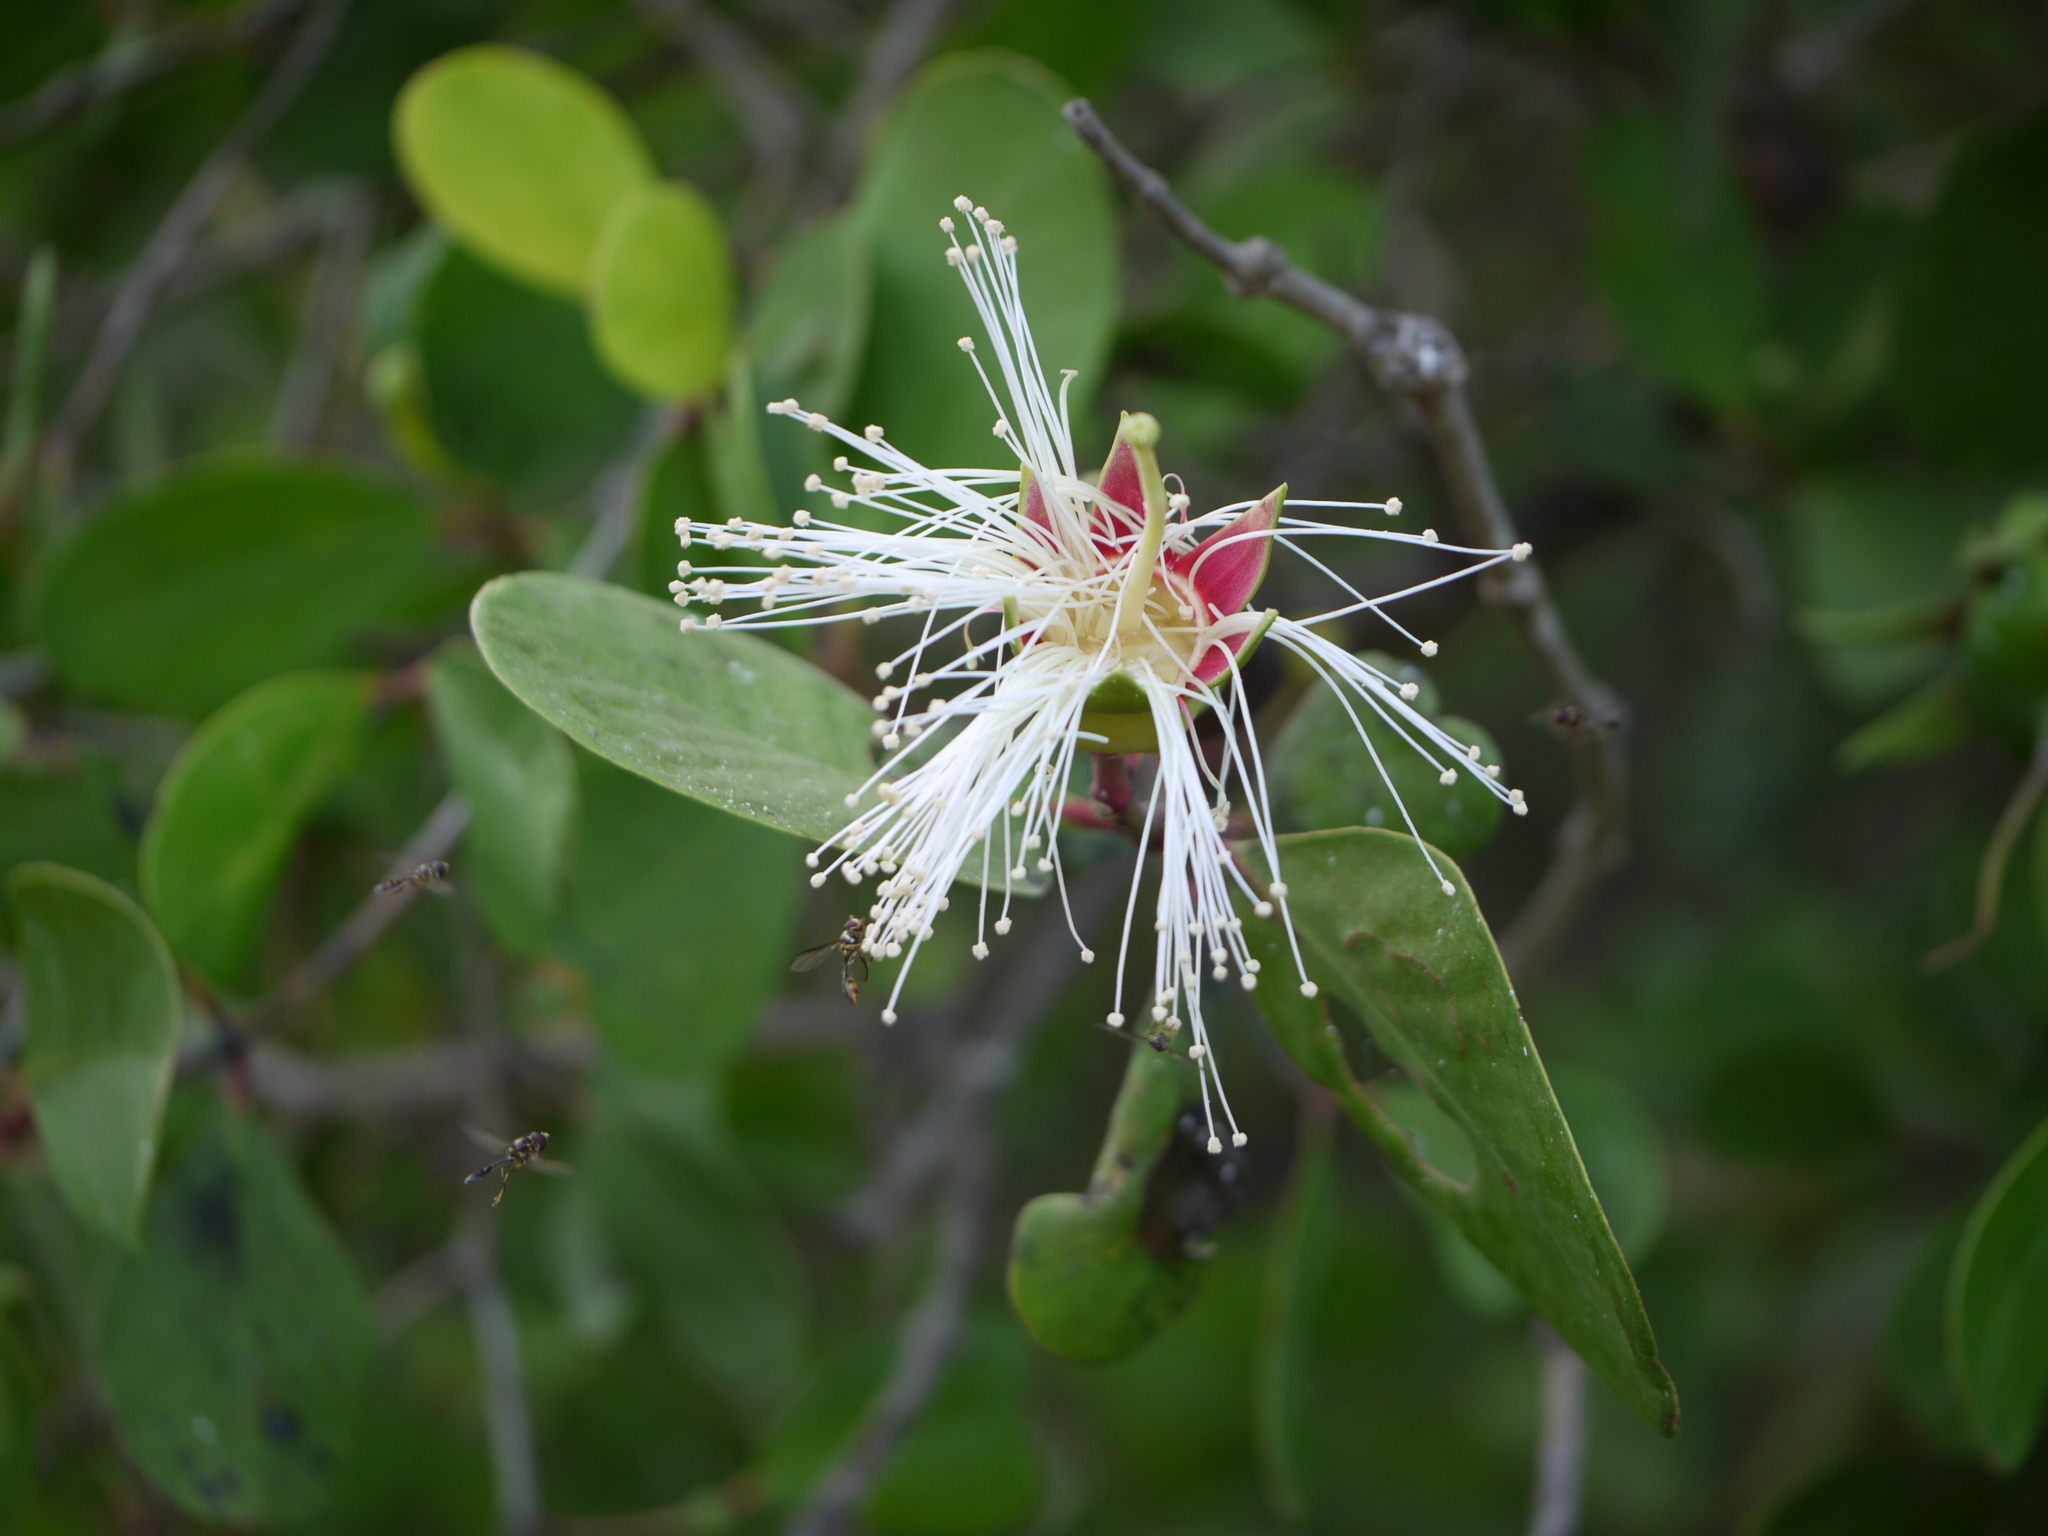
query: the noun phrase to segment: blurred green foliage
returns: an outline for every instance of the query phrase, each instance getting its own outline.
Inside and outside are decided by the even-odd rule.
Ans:
[[[1573,787],[1550,697],[1499,620],[1461,588],[1424,593],[1401,616],[1440,644],[1417,705],[1528,788],[1527,822],[1384,751],[1420,832],[1463,866],[1454,933],[1400,933],[1423,877],[1327,688],[1263,655],[1250,668],[1284,827],[1359,867],[1295,884],[1305,943],[1352,979],[1331,997],[1217,1005],[1247,1150],[1231,1198],[1214,1200],[1191,1247],[1154,1252],[1176,1094],[1134,1129],[1125,1070],[1171,1089],[1186,1065],[1101,1034],[1101,964],[1063,988],[988,1124],[996,1171],[966,1325],[929,1404],[858,1506],[877,1535],[1271,1529],[1496,1533],[1521,1527],[1538,1405],[1522,1285],[1585,1294],[1584,1243],[1633,1266],[1685,1416],[1667,1443],[1594,1389],[1585,1531],[1992,1534],[2048,1524],[2048,1459],[2039,1448],[2048,1318],[2048,818],[2026,794],[2048,722],[2048,202],[2048,24],[2037,5],[1705,0],[1001,0],[950,9],[900,78],[864,73],[889,6],[526,0],[356,0],[303,93],[235,171],[163,284],[75,454],[43,452],[138,252],[265,83],[308,6],[155,1],[14,9],[1,52],[0,252],[9,347],[0,524],[0,865],[10,872],[0,1039],[0,1530],[495,1531],[506,1515],[486,1356],[451,1264],[488,1230],[527,1387],[544,1508],[595,1521],[663,1508],[664,1529],[775,1529],[844,1449],[883,1380],[933,1243],[923,1208],[865,1227],[905,1131],[997,1005],[947,931],[890,1032],[788,958],[839,931],[846,896],[805,886],[798,833],[827,836],[870,760],[861,680],[897,637],[849,626],[807,652],[707,635],[676,647],[671,520],[781,519],[830,452],[761,404],[791,396],[942,463],[990,462],[986,401],[955,346],[973,313],[941,261],[936,221],[965,193],[1028,235],[1025,295],[1092,465],[1120,408],[1155,412],[1195,501],[1401,495],[1419,524],[1451,525],[1429,465],[1334,338],[1277,304],[1244,300],[1121,199],[1057,113],[1076,90],[1225,235],[1267,235],[1329,282],[1446,320],[1466,346],[1495,469],[1589,663],[1630,702],[1633,855],[1547,970],[1506,983],[1487,940],[1538,886]],[[283,1018],[258,1007],[341,926],[451,789],[469,806],[445,900],[414,899],[352,970]],[[458,1122],[550,1131],[576,1178],[515,1177],[492,1213]],[[1426,580],[1398,550],[1274,571],[1273,603]],[[1597,1370],[1652,1418],[1665,1402],[1627,1305],[1580,1337]],[[1062,1262],[1123,1301],[1041,1297],[1031,1277]],[[1548,1250],[1543,1202],[1600,1232]],[[1340,637],[1362,652],[1399,641],[1365,612]],[[1027,1222],[1002,1305],[1003,1244],[1020,1209]],[[1550,1071],[1507,1052],[1526,1018]],[[1920,957],[1981,925],[1945,970]]]

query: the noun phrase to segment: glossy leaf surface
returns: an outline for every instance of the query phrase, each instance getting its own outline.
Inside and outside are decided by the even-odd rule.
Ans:
[[[1458,894],[1444,897],[1411,839],[1390,832],[1355,829],[1284,837],[1279,844],[1291,912],[1310,976],[1365,1019],[1378,1046],[1460,1126],[1470,1141],[1475,1167],[1468,1182],[1434,1166],[1422,1156],[1408,1134],[1358,1082],[1322,1001],[1301,998],[1280,922],[1248,917],[1245,932],[1265,966],[1256,998],[1282,1044],[1312,1079],[1331,1091],[1402,1176],[1496,1266],[1638,1417],[1664,1434],[1675,1432],[1678,1406],[1632,1276],[1592,1187],[1529,1034],[1493,941],[1454,863],[1438,858]]]
[[[407,497],[354,472],[239,458],[183,469],[107,507],[49,559],[33,592],[35,622],[65,680],[103,702],[197,719],[255,683],[284,672],[345,661],[352,641],[396,616],[427,574],[432,528],[426,514]]]
[[[349,1257],[300,1189],[290,1168],[257,1126],[225,1117],[171,1167],[150,1204],[145,1250],[112,1270],[98,1312],[94,1345],[106,1400],[121,1446],[178,1505],[200,1518],[243,1524],[303,1519],[330,1496],[355,1427],[374,1340],[369,1308]]]
[[[434,657],[428,672],[427,697],[436,736],[451,775],[470,805],[470,818],[464,837],[462,879],[502,941],[522,954],[538,952],[559,906],[573,844],[577,803],[574,759],[568,742],[503,688],[469,644],[449,645]]]
[[[586,748],[644,778],[751,821],[822,841],[843,827],[850,816],[844,800],[868,775],[871,709],[821,670],[760,638],[702,631],[679,635],[674,606],[612,586],[564,575],[535,572],[497,579],[480,591],[471,610],[473,631],[492,670],[527,705]]]
[[[7,892],[19,934],[19,966],[25,1030],[21,1061],[52,1178],[79,1219],[100,1234],[127,1245],[136,1243],[176,1056],[183,1005],[170,953],[147,916],[125,894],[91,875],[51,863],[19,865],[7,878]]]
[[[2044,1122],[2008,1161],[1979,1200],[1966,1225],[1949,1274],[1945,1315],[1950,1373],[1982,1443],[1998,1466],[2009,1471],[2025,1460],[2039,1429],[2044,1393],[2048,1393],[2048,1122]]]
[[[210,718],[183,747],[165,777],[143,839],[140,874],[143,896],[174,953],[219,986],[242,981],[274,892],[302,822],[356,756],[368,722],[373,678],[354,672],[303,672],[258,685]]]

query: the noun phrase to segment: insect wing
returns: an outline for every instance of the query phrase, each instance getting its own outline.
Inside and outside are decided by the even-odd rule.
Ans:
[[[789,969],[793,972],[807,972],[823,964],[826,959],[841,949],[841,941],[836,940],[802,951],[791,961]]]
[[[576,1170],[573,1166],[555,1159],[539,1155],[536,1155],[529,1159],[526,1166],[538,1173],[552,1177],[574,1176]]]
[[[464,1122],[462,1128],[465,1134],[479,1147],[499,1155],[501,1161],[509,1160],[510,1156],[509,1150],[513,1139],[495,1135],[472,1124]]]

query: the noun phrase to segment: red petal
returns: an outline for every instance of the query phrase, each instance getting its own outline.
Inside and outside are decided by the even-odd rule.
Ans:
[[[1050,534],[1052,527],[1043,492],[1036,475],[1026,466],[1023,470],[1023,490],[1021,506],[1023,517]]]
[[[1091,530],[1104,555],[1112,555],[1140,533],[1144,519],[1144,488],[1136,457],[1128,443],[1119,435],[1105,465],[1099,484],[1099,491],[1104,503],[1115,503],[1114,507],[1098,504]]]
[[[1205,684],[1213,683],[1225,673],[1250,637],[1250,632],[1242,632],[1213,643],[1204,651],[1193,668],[1193,676],[1199,682]]]
[[[1192,588],[1210,619],[1228,616],[1244,609],[1263,580],[1272,550],[1272,538],[1286,490],[1284,485],[1224,528],[1217,531],[1194,550],[1164,557],[1171,574]]]

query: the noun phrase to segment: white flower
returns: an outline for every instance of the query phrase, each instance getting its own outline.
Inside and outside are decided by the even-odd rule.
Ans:
[[[959,341],[995,404],[994,435],[1021,461],[1018,469],[932,470],[895,449],[877,425],[856,434],[788,399],[767,408],[835,437],[859,458],[834,460],[845,489],[812,480],[838,510],[857,504],[887,526],[882,533],[797,512],[788,527],[678,522],[681,541],[765,551],[773,566],[680,567],[675,600],[716,610],[751,599],[755,612],[709,614],[706,625],[751,629],[906,616],[921,620],[915,644],[875,669],[884,685],[873,701],[884,763],[848,804],[851,819],[829,845],[808,856],[813,883],[877,881],[862,944],[873,957],[906,957],[882,1016],[891,1023],[904,977],[963,873],[980,882],[974,955],[987,954],[987,929],[1007,934],[1014,887],[1036,874],[1062,881],[1058,838],[1077,752],[1157,754],[1140,840],[1163,855],[1151,982],[1135,1009],[1136,1026],[1160,1046],[1187,1021],[1215,1151],[1221,1151],[1211,1094],[1240,1146],[1201,1009],[1203,975],[1253,988],[1261,980],[1232,903],[1239,892],[1258,916],[1285,924],[1302,993],[1313,997],[1293,934],[1258,747],[1237,665],[1263,637],[1287,647],[1337,690],[1355,724],[1362,703],[1451,782],[1477,758],[1408,703],[1413,694],[1313,627],[1370,610],[1428,656],[1436,652],[1384,613],[1380,604],[1528,555],[1527,545],[1499,552],[1283,514],[1285,491],[1190,518],[1186,494],[1169,494],[1157,462],[1158,422],[1126,413],[1099,483],[1090,485],[1076,466],[1066,408],[1069,371],[1055,393],[1043,373],[1020,300],[1015,237],[963,197],[969,244],[946,217],[947,259],[963,276],[980,316],[999,389],[973,337]],[[1380,599],[1357,592],[1303,548],[1309,538],[1370,538],[1469,558],[1447,574]],[[1303,620],[1248,607],[1276,543],[1325,573],[1352,600]],[[1229,850],[1233,793],[1275,879],[1257,891]],[[1141,884],[1134,878],[1117,954],[1111,1026],[1126,1022],[1121,991]],[[1212,768],[1195,740],[1194,718],[1212,708],[1224,730],[1220,765]],[[1389,503],[1297,502],[1297,507],[1399,514]],[[1476,781],[1523,814],[1521,792],[1500,787],[1491,766]],[[1386,776],[1371,737],[1359,738]]]

